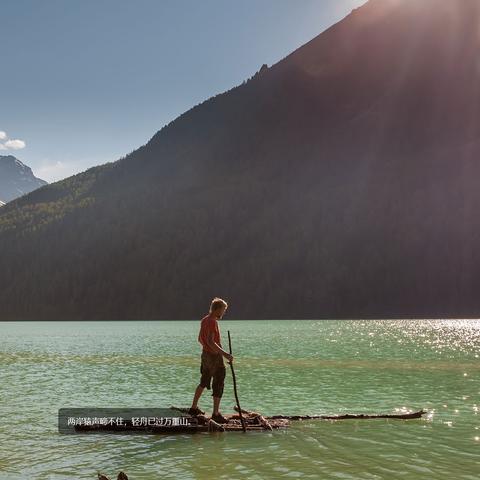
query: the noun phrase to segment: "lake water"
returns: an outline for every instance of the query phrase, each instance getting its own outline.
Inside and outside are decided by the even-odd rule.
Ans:
[[[57,411],[63,407],[150,407],[189,406],[199,378],[200,347],[196,340],[200,322],[9,322],[0,324],[0,479],[95,479],[98,470],[114,478],[122,468],[132,480],[169,479],[275,479],[279,478],[326,479],[480,479],[480,320],[358,321],[220,321],[220,325],[224,348],[227,344],[227,330],[231,331],[241,407],[271,414],[389,413],[409,409],[428,409],[428,415],[420,420],[361,420],[292,422],[290,429],[271,432],[225,433],[186,435],[59,435],[57,428]],[[228,367],[222,411],[228,414],[235,403],[230,372]],[[211,394],[206,389],[199,405],[210,412]]]

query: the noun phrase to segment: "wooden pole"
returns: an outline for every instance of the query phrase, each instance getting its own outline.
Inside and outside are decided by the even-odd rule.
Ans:
[[[242,409],[241,409],[237,391],[236,383],[236,379],[233,365],[231,361],[229,361],[230,366],[233,380],[234,392],[239,414],[240,419],[242,426],[243,431],[246,432],[246,427],[244,419],[242,415]],[[230,331],[228,331],[229,351],[230,355],[232,355],[232,349]]]

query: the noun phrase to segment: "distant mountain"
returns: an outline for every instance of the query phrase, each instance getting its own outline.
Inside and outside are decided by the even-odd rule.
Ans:
[[[10,155],[6,156],[0,156],[0,202],[5,203],[47,184],[47,182],[38,178],[33,175],[31,168],[27,166],[15,157]]]
[[[2,207],[0,215],[0,319],[161,319],[200,318],[213,295],[224,296],[230,303],[228,318],[313,318],[478,317],[480,313],[480,188],[480,87],[480,3],[476,0],[372,0],[270,68],[264,67],[248,81],[191,109],[154,135],[148,143],[115,163],[98,167],[40,189]]]

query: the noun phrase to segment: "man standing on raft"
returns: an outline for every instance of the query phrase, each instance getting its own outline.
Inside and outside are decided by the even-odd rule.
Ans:
[[[227,301],[217,297],[212,300],[209,313],[201,321],[201,325],[198,340],[203,348],[201,356],[201,364],[200,368],[201,376],[200,382],[196,389],[189,413],[193,415],[204,414],[198,407],[198,402],[205,388],[210,389],[210,382],[213,377],[213,382],[212,386],[213,392],[213,412],[211,418],[218,423],[228,423],[228,421],[219,411],[220,401],[223,393],[226,370],[223,359],[224,356],[229,362],[233,362],[233,356],[222,349],[221,344],[218,322],[223,316],[228,306]]]

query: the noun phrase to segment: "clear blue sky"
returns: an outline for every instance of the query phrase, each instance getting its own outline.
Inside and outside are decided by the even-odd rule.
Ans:
[[[241,82],[255,73],[263,63],[273,64],[339,20],[367,0],[152,0],[0,0],[2,61],[0,81],[0,154],[13,154],[31,167],[36,175],[49,181],[57,180],[99,164],[115,160],[144,144],[163,126],[194,105]]]

